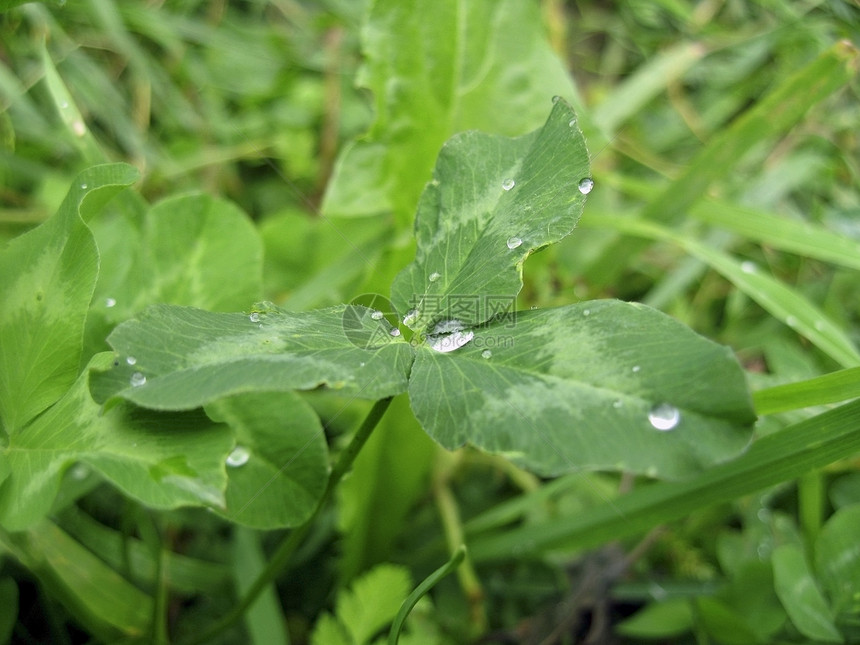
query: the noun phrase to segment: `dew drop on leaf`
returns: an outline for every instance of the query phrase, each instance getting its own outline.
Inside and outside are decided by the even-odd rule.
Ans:
[[[88,184],[86,183],[83,183],[79,185],[82,190],[86,190],[88,188]]]
[[[130,380],[130,384],[134,387],[138,387],[143,386],[146,382],[146,377],[140,372],[134,372],[131,376]]]
[[[558,102],[561,98],[560,96],[556,95],[552,97],[552,103],[554,104]]]
[[[398,328],[392,328],[389,332],[389,334],[393,337],[398,337],[402,334]]]
[[[434,272],[429,275],[429,278],[428,278],[430,282],[434,282],[438,280],[441,276],[441,274],[437,272]]]
[[[594,186],[594,181],[590,178],[587,177],[580,180],[578,184],[578,189],[581,194],[585,195],[589,194],[592,190]]]
[[[589,316],[590,314],[591,313],[589,309],[585,309],[584,311],[583,309],[583,316]]]
[[[515,180],[510,178],[503,181],[502,188],[506,191],[508,191],[512,189],[515,185]]]
[[[134,365],[137,363],[137,359],[133,356],[128,356],[126,359],[126,363],[129,365]]]
[[[615,400],[612,405],[614,407],[612,408],[618,409],[622,407],[623,406],[623,402],[620,400]]]
[[[408,326],[412,323],[417,316],[418,312],[415,308],[406,313],[403,319],[403,323]]]
[[[668,431],[674,429],[678,424],[680,420],[680,413],[678,409],[673,406],[666,403],[662,403],[653,407],[648,414],[648,419],[651,425],[656,429],[662,431]]]
[[[242,466],[248,462],[250,457],[250,452],[247,448],[240,446],[236,446],[226,458],[226,464],[231,467],[238,467]]]
[[[370,317],[374,320],[381,320],[384,316],[383,312],[382,311],[374,310],[370,315]]]
[[[249,315],[250,322],[257,323],[259,322],[261,318],[259,313],[258,312],[254,312]]]
[[[106,308],[110,308],[115,307],[117,303],[116,299],[109,297],[105,299],[105,306]]]
[[[431,342],[430,347],[434,350],[441,353],[446,353],[454,351],[462,347],[473,339],[474,335],[473,331],[458,331],[437,336],[431,336],[427,338]]]
[[[485,349],[481,354],[482,358],[487,359],[491,358],[492,356],[492,351],[488,349]]]
[[[632,372],[634,373],[638,373],[641,369],[642,368],[638,365],[636,365],[632,367]]]
[[[507,239],[506,245],[510,249],[514,249],[518,247],[522,244],[522,240],[519,237],[513,236]]]
[[[575,127],[577,123],[576,118],[572,118],[568,123],[569,127]]]
[[[757,270],[757,266],[754,262],[750,261],[745,261],[741,263],[741,272],[748,274],[754,274]]]

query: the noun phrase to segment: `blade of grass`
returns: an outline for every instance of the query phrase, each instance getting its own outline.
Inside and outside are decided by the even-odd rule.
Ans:
[[[843,401],[860,396],[860,366],[838,371],[803,381],[776,386],[754,392],[753,397],[756,410],[759,415],[764,415]]]
[[[733,461],[719,465],[688,481],[659,483],[641,488],[614,500],[612,505],[599,506],[579,515],[554,518],[548,521],[518,527],[506,532],[474,536],[469,541],[470,554],[476,563],[512,558],[535,557],[550,551],[593,547],[608,541],[640,535],[657,525],[675,520],[713,504],[724,503],[791,479],[856,453],[860,448],[860,401],[855,401],[793,425],[759,440],[744,455]]]
[[[285,622],[280,608],[275,586],[272,584],[262,592],[258,601],[250,607],[245,616],[245,624],[250,636],[250,642],[256,645],[288,645],[290,641],[285,626]],[[247,527],[235,526],[233,534],[233,572],[240,594],[247,592],[256,578],[265,568],[266,560],[256,533]]]
[[[860,365],[860,354],[842,330],[818,307],[798,292],[775,279],[761,272],[752,262],[740,262],[729,255],[700,243],[692,238],[640,218],[607,216],[600,215],[583,224],[592,227],[609,227],[630,235],[676,243],[687,252],[703,261],[720,273],[774,316],[799,333],[844,367],[854,367]]]
[[[662,222],[672,222],[685,215],[688,210],[705,195],[713,182],[728,175],[749,150],[784,133],[802,119],[811,108],[851,81],[860,66],[860,54],[855,46],[848,41],[840,41],[786,79],[761,100],[712,138],[680,175],[644,207],[641,214],[644,219]],[[605,252],[605,260],[595,272],[601,276],[603,285],[616,282],[625,263],[617,263],[617,258],[637,255],[648,246],[646,242],[621,239]]]

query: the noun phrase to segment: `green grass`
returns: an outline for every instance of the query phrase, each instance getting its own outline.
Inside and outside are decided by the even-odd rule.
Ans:
[[[392,643],[463,643],[491,633],[543,641],[554,633],[580,638],[600,624],[583,598],[605,599],[611,628],[633,643],[649,636],[677,643],[859,642],[857,518],[860,507],[860,279],[859,8],[849,1],[603,3],[511,0],[472,3],[473,20],[463,27],[464,2],[397,13],[398,3],[282,0],[237,2],[80,0],[0,6],[0,245],[17,238],[55,214],[79,173],[96,164],[127,161],[141,177],[99,213],[95,198],[80,207],[88,230],[67,207],[64,226],[98,245],[103,272],[74,292],[95,291],[70,340],[47,336],[51,346],[83,346],[63,356],[54,400],[31,399],[0,433],[0,508],[11,521],[0,528],[0,642],[255,643],[383,642],[397,603],[361,608],[361,600],[389,589],[386,580],[425,582],[400,612]],[[269,300],[289,311],[307,311],[383,293],[415,254],[412,227],[417,200],[443,142],[464,128],[518,136],[543,124],[555,93],[573,103],[590,152],[594,187],[575,233],[527,259],[517,308],[543,310],[602,297],[648,303],[734,351],[743,366],[758,418],[748,451],[674,482],[621,472],[579,472],[544,479],[470,447],[448,453],[428,439],[403,396],[378,405],[323,390],[259,400],[257,419],[237,400],[181,416],[77,404],[89,392],[88,369],[108,369],[106,335],[153,300],[249,314],[254,301]],[[287,449],[265,423],[288,427],[299,414],[318,441],[301,439],[306,480],[278,480],[278,462],[262,475],[291,502],[253,529],[235,524],[240,514],[208,512],[198,492],[176,483],[185,471],[222,463],[238,417],[249,436],[266,437],[273,455]],[[209,223],[177,234],[170,221],[199,200],[188,193],[205,193]],[[301,495],[310,480],[325,488],[325,451],[316,416],[336,467],[319,509]],[[111,193],[136,180],[130,169],[85,175]],[[19,399],[30,397],[29,367],[1,362]],[[164,434],[123,434],[127,415],[151,429],[172,419]],[[46,475],[20,482],[21,453],[48,446],[27,468]],[[188,445],[198,452],[189,460],[145,461]],[[241,599],[249,588],[262,595],[246,612]],[[136,468],[146,469],[159,486],[134,480]],[[58,436],[72,446],[57,457]],[[227,486],[223,470],[209,484]],[[22,491],[10,511],[9,490]]]

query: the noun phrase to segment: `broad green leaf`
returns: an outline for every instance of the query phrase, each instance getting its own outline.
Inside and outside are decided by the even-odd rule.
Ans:
[[[617,632],[624,636],[636,638],[648,638],[655,639],[677,637],[691,630],[693,626],[693,615],[690,600],[686,598],[674,598],[661,602],[656,602],[648,605],[620,623],[617,627]]]
[[[728,349],[706,340],[664,314],[640,305],[604,300],[551,309],[519,312],[474,330],[473,340],[451,354],[441,353],[424,346],[418,348],[409,385],[411,407],[427,432],[448,449],[469,443],[493,453],[501,454],[544,475],[580,469],[620,469],[672,479],[696,474],[708,466],[735,456],[749,441],[754,417],[741,368]]]
[[[84,625],[101,642],[119,642],[121,637],[141,637],[147,633],[152,615],[152,598],[127,581],[92,552],[82,546],[55,524],[45,521],[25,532],[10,534],[0,531],[0,548],[10,553],[37,577],[45,590],[60,601],[78,621]]]
[[[393,210],[398,221],[405,224],[410,219],[423,186],[428,181],[436,154],[446,139],[455,133],[475,128],[514,137],[541,125],[545,102],[551,95],[573,96],[574,91],[566,69],[548,45],[537,4],[515,0],[444,0],[428,3],[411,0],[376,0],[372,6],[361,37],[366,61],[357,82],[373,92],[377,118],[367,136],[346,149],[340,157],[323,203],[324,214],[368,215]]]
[[[223,510],[216,508],[212,510],[233,522],[261,529],[270,529],[296,526],[304,522],[315,509],[326,485],[328,470],[328,458],[325,437],[318,418],[309,405],[293,392],[247,393],[216,401],[206,407],[207,414],[216,421],[228,424],[235,432],[237,444],[227,461],[228,486],[225,493],[226,505]]]
[[[750,623],[743,618],[735,608],[731,607],[721,600],[707,596],[694,599],[695,611],[699,622],[712,638],[719,639],[720,645],[750,645],[767,641],[760,638]]]
[[[860,418],[860,402],[852,402],[759,439],[739,458],[720,464],[689,480],[678,482],[662,482],[641,488],[577,516],[561,517],[473,538],[469,542],[471,555],[475,562],[542,553],[556,549],[588,548],[613,539],[636,536],[660,524],[679,519],[716,503],[726,502],[791,479],[802,473],[822,467],[860,450],[860,434],[856,431]],[[851,541],[851,526],[856,526],[856,515],[846,514],[845,520],[833,534],[840,537],[827,550],[827,556],[816,560],[818,575],[827,590],[831,588],[821,566],[834,553],[842,553],[843,562],[849,562],[857,540]],[[838,563],[832,570],[833,586],[842,584]]]
[[[349,581],[358,573],[387,558],[396,538],[402,534],[408,511],[426,491],[430,466],[438,448],[425,434],[409,409],[407,397],[397,397],[356,459],[349,477],[344,479],[337,489],[339,514],[338,527],[341,533],[341,576]]]
[[[204,194],[190,194],[162,200],[146,212],[139,232],[126,217],[94,222],[92,226],[102,258],[102,271],[96,291],[95,309],[113,323],[128,319],[150,304],[163,303],[186,305],[218,311],[238,311],[260,298],[262,278],[262,243],[250,219],[233,203]]]
[[[148,308],[140,316],[117,327],[107,340],[120,356],[114,369],[94,377],[93,386],[98,400],[117,395],[145,407],[166,410],[190,409],[228,395],[252,391],[280,391],[328,387],[347,395],[374,400],[404,392],[412,355],[411,346],[392,334],[393,329],[384,318],[376,320],[372,311],[364,307],[345,305],[308,312],[287,313],[263,302],[250,313],[216,313],[185,307],[159,305]]]
[[[0,487],[0,524],[11,530],[19,530],[36,522],[49,511],[64,471],[75,462],[82,462],[92,467],[128,495],[152,507],[173,508],[184,505],[223,505],[226,480],[224,461],[233,443],[232,435],[225,426],[217,426],[200,413],[165,415],[121,404],[105,412],[90,397],[86,371],[62,399],[23,430],[12,436],[2,455],[12,469],[9,477]],[[107,369],[114,359],[106,353],[95,356],[89,367],[95,369]]]
[[[40,226],[13,240],[0,252],[0,300],[3,304],[0,314],[0,418],[3,427],[10,436],[37,414],[59,399],[75,380],[80,367],[84,325],[98,272],[98,253],[92,235],[80,217],[89,218],[112,196],[138,179],[138,172],[126,163],[92,167],[78,175],[57,213]]]
[[[515,140],[472,131],[455,136],[441,150],[433,178],[420,199],[415,226],[417,247],[416,260],[398,275],[392,287],[392,301],[402,315],[407,312],[404,323],[418,332],[429,331],[442,319],[456,319],[467,327],[482,323],[498,313],[510,309],[522,286],[522,262],[535,250],[558,241],[570,233],[580,217],[590,185],[579,190],[580,181],[590,182],[588,152],[572,108],[559,98],[543,128]]]
[[[831,612],[824,597],[816,585],[802,549],[796,544],[784,544],[776,548],[772,556],[775,590],[795,627],[806,637],[819,641],[842,643],[844,639],[833,623]]]
[[[823,526],[815,543],[815,568],[817,576],[829,598],[837,624],[851,643],[860,638],[860,542],[858,542],[858,526],[860,526],[860,504],[840,508]],[[845,455],[852,454],[846,448]]]

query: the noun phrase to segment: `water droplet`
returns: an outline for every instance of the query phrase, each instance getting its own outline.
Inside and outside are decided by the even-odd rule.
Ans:
[[[793,327],[792,328],[797,326],[799,322],[797,318],[793,315],[789,315],[786,319],[786,323],[789,327]]]
[[[238,467],[242,466],[248,462],[250,457],[250,452],[247,448],[240,446],[236,446],[226,458],[226,464],[231,467]]]
[[[106,308],[110,308],[115,307],[117,303],[116,299],[109,297],[105,299],[105,306]]]
[[[587,317],[588,316],[589,316],[591,312],[590,311],[589,309],[585,309],[583,312],[583,315]]]
[[[554,104],[558,102],[561,98],[560,96],[556,95],[552,97],[552,103]]]
[[[86,133],[86,127],[82,120],[77,120],[73,122],[71,126],[73,133],[79,137],[83,137]]]
[[[129,365],[134,365],[137,363],[137,359],[133,356],[128,356],[126,359],[126,363]]]
[[[428,278],[430,282],[434,282],[438,280],[441,276],[441,274],[437,272],[434,272],[429,275],[429,278]]]
[[[646,476],[652,478],[656,478],[658,474],[658,470],[656,466],[650,466],[646,469],[645,474]]]
[[[82,463],[78,463],[73,466],[70,472],[70,478],[80,481],[85,479],[90,474],[90,470],[88,466]]]
[[[577,124],[576,118],[574,118],[570,120],[568,124],[571,128],[576,126]]]
[[[578,189],[581,194],[585,195],[589,194],[592,190],[594,186],[594,181],[590,178],[587,177],[580,180],[578,184]]]
[[[60,108],[63,109],[68,109],[69,105],[68,101],[65,101],[65,100],[60,103]]]
[[[381,320],[384,316],[383,312],[382,311],[374,310],[370,315],[370,317],[374,320]]]
[[[519,237],[513,236],[508,239],[506,243],[508,248],[512,250],[518,247],[522,244],[522,240]]]
[[[613,408],[618,409],[622,407],[623,406],[623,402],[621,400],[617,400],[612,403]]]
[[[481,354],[482,358],[487,359],[491,358],[492,356],[492,351],[488,349],[485,349]]]
[[[823,320],[816,320],[814,323],[814,327],[817,331],[822,332],[825,328],[826,326]]]
[[[662,431],[666,431],[674,429],[678,424],[680,420],[680,413],[678,409],[666,403],[662,403],[653,407],[648,415],[648,419],[651,425],[656,429]]]
[[[443,320],[436,323],[433,330],[430,335],[433,336],[461,331],[465,328],[463,324],[459,319],[451,319],[447,320]]]
[[[88,188],[88,184],[86,183],[83,183],[79,185],[82,190],[86,190]]]
[[[398,328],[392,328],[389,332],[389,334],[393,337],[398,337],[402,334]]]
[[[641,369],[642,368],[638,365],[636,365],[632,367],[632,372],[634,373],[638,373]]]
[[[261,317],[259,313],[258,312],[254,312],[249,315],[250,322],[257,323],[260,321]]]
[[[744,261],[740,264],[742,273],[750,274],[754,274],[757,270],[757,266],[754,262],[750,261]]]
[[[134,372],[131,376],[130,380],[130,384],[135,387],[143,386],[146,382],[146,377],[140,372]]]
[[[360,363],[360,367],[364,367],[366,364],[367,363],[363,361],[361,362]]]
[[[457,350],[462,347],[473,339],[474,335],[474,331],[461,331],[457,330],[449,334],[444,334],[437,336],[428,336],[428,340],[431,344],[431,348],[437,352],[446,353]]]
[[[515,180],[510,178],[509,178],[505,180],[504,181],[502,185],[503,190],[508,191],[512,189],[515,185]]]
[[[408,326],[414,321],[418,314],[418,312],[415,308],[407,312],[403,319],[403,324]]]

